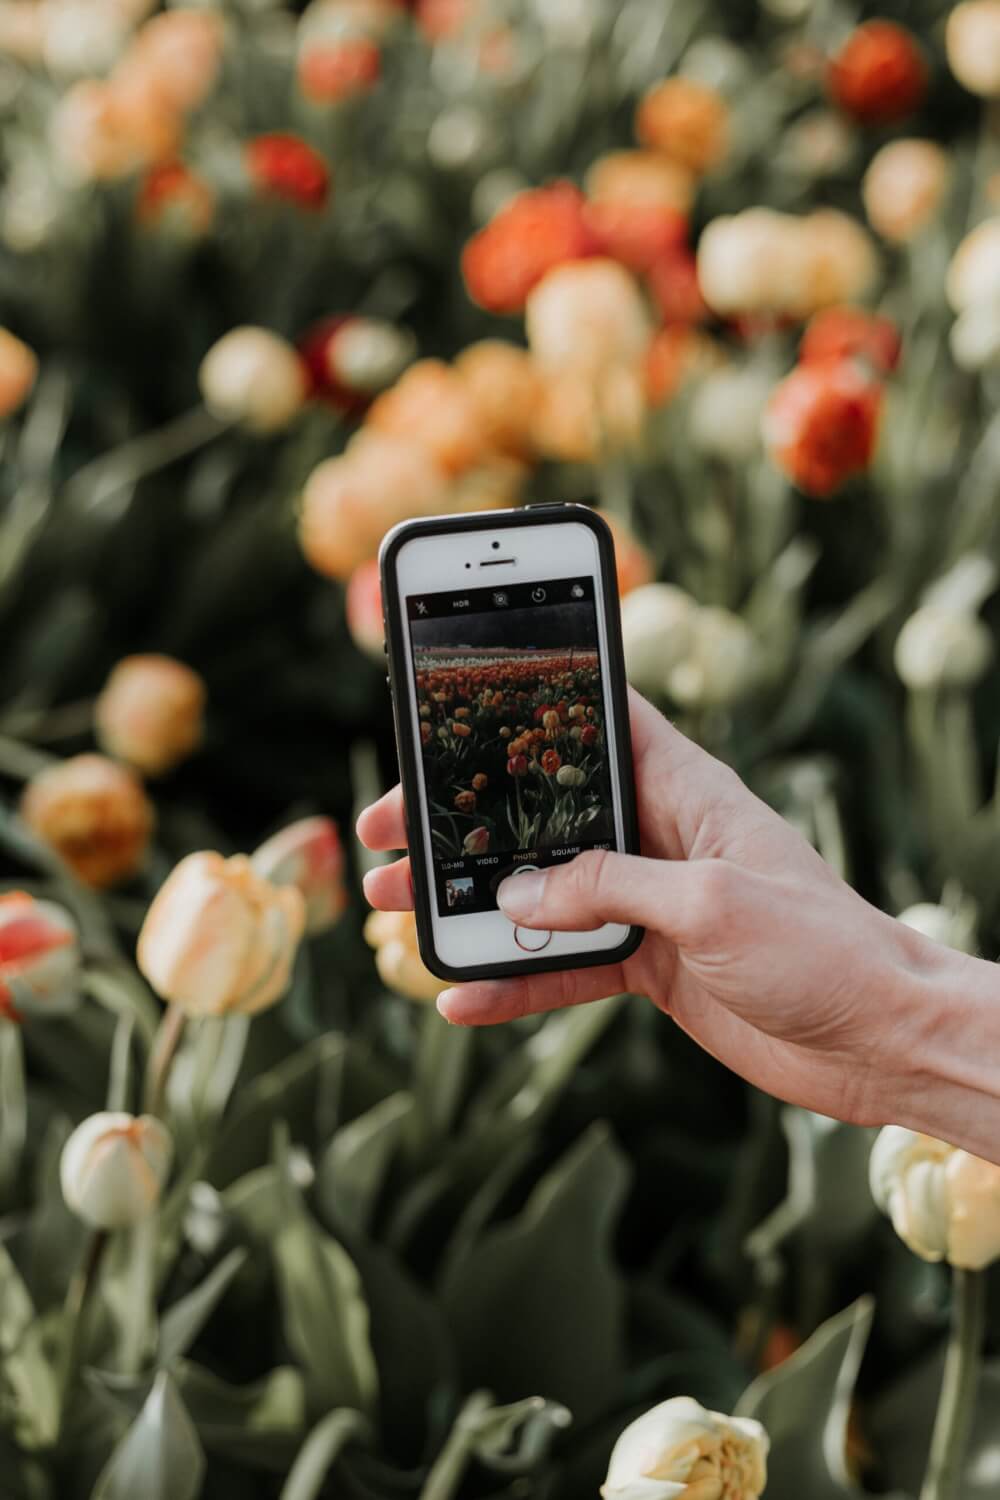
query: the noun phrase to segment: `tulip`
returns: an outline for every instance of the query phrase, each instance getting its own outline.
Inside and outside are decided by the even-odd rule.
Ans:
[[[746,463],[760,452],[762,417],[773,387],[772,374],[758,362],[741,366],[724,366],[708,372],[693,389],[688,415],[688,429],[692,443],[700,452],[734,464]]]
[[[366,429],[349,444],[343,455],[323,461],[310,475],[303,493],[298,536],[307,561],[319,572],[339,580],[346,580],[360,564],[374,555],[385,532],[400,520],[448,509],[447,478],[425,448],[412,439],[391,437]]]
[[[384,658],[385,631],[383,618],[379,566],[375,558],[363,563],[352,573],[347,587],[345,603],[347,623],[352,638],[358,648],[374,661],[381,662]]]
[[[856,300],[866,292],[877,272],[877,260],[870,237],[855,219],[829,207],[801,217],[755,207],[736,215],[717,218],[708,225],[699,242],[697,263],[700,287],[707,303],[720,314],[750,313],[786,317],[805,317],[825,306]]]
[[[727,153],[729,132],[728,108],[716,89],[688,77],[674,77],[650,87],[639,103],[635,123],[637,138],[645,145],[656,149],[692,172],[700,175],[718,165]]]
[[[553,749],[549,749],[544,752],[541,757],[541,764],[543,771],[547,774],[552,775],[558,772],[562,763],[559,753]]]
[[[154,822],[154,811],[136,777],[128,770],[103,756],[85,753],[42,770],[29,781],[20,803],[20,815],[37,836],[52,847],[83,883],[102,889],[136,874],[144,859]]]
[[[757,1500],[766,1485],[766,1462],[769,1444],[766,1432],[759,1422],[748,1418],[734,1418],[706,1410],[690,1397],[674,1397],[651,1409],[627,1427],[616,1442],[601,1495],[607,1500]]]
[[[214,344],[202,362],[198,380],[208,409],[222,421],[238,422],[254,433],[270,434],[288,427],[303,406],[307,392],[305,371],[301,360],[292,346],[279,336],[263,328],[246,325],[233,329]]]
[[[946,1260],[955,1268],[979,1271],[1000,1258],[1000,1168],[947,1144],[896,1125],[882,1128],[871,1153],[869,1177],[872,1194],[878,1207],[889,1216],[898,1235],[919,1257],[932,1262]]]
[[[882,389],[850,363],[843,362],[834,364],[801,365],[776,386],[763,416],[763,434],[773,461],[800,489],[816,498],[829,498],[849,477],[868,468],[876,448]]]
[[[864,124],[885,124],[894,122],[914,112],[922,102],[927,90],[928,70],[922,49],[911,32],[889,21],[875,19],[860,25],[852,32],[831,63],[828,74],[828,87],[835,102],[847,113]]]
[[[40,1017],[66,1014],[75,1008],[78,999],[79,941],[77,929],[69,914],[59,905],[20,892],[0,894],[0,1015],[14,1020],[36,1015]]]
[[[420,443],[445,473],[457,474],[470,468],[488,454],[488,444],[476,407],[460,375],[440,360],[424,359],[411,366],[393,388],[379,396],[369,412],[368,423],[372,428],[387,435]]]
[[[367,942],[374,948],[377,971],[386,987],[412,1000],[423,1002],[434,1002],[445,984],[425,968],[419,953],[413,912],[389,912],[377,911],[371,913],[365,924],[364,933]]]
[[[206,10],[177,8],[154,16],[139,31],[123,62],[123,68],[140,71],[150,92],[155,92],[177,111],[188,113],[201,105],[215,84],[221,64],[223,33],[221,17]]]
[[[690,708],[724,707],[744,696],[752,688],[758,657],[757,646],[752,633],[740,617],[722,608],[698,608],[693,615],[686,654],[666,675],[666,689],[677,703]]]
[[[897,638],[894,654],[896,669],[902,681],[911,689],[938,689],[944,687],[970,688],[984,675],[993,657],[993,643],[990,631],[974,613],[964,609],[929,603],[919,607],[904,624]]]
[[[478,773],[472,777],[472,787],[477,792],[484,790],[488,785],[488,776],[484,773]]]
[[[879,373],[888,374],[897,367],[901,350],[900,334],[892,320],[855,307],[830,307],[815,314],[805,330],[800,347],[800,361],[806,364],[852,359],[862,360]]]
[[[595,463],[613,453],[634,447],[641,438],[646,411],[642,364],[638,361],[634,369],[618,364],[604,370],[595,378],[594,372],[563,369],[548,375],[542,386],[533,426],[533,440],[539,452],[548,457],[571,462]]]
[[[317,212],[323,209],[328,201],[331,185],[331,173],[324,158],[301,138],[289,133],[276,132],[260,136],[248,143],[245,152],[246,169],[251,183],[264,195],[290,202],[307,211]]]
[[[381,75],[382,58],[380,46],[371,38],[362,36],[345,36],[338,38],[309,40],[300,50],[297,67],[298,83],[304,97],[312,104],[331,105],[369,92],[377,83]]]
[[[531,289],[554,267],[589,254],[595,249],[592,235],[586,223],[584,198],[571,183],[562,182],[520,193],[504,205],[491,221],[468,242],[462,255],[462,271],[470,298],[488,311],[503,314],[521,313]]]
[[[462,790],[456,794],[453,804],[456,810],[464,814],[470,814],[475,811],[476,805],[476,795],[474,791],[468,790]]]
[[[71,1211],[95,1229],[106,1231],[129,1227],[147,1217],[157,1204],[169,1174],[173,1152],[171,1136],[161,1121],[150,1115],[136,1117],[126,1113],[103,1112],[90,1116],[74,1130],[63,1149],[60,1165],[60,1180],[64,1198]]]
[[[634,590],[623,600],[621,614],[626,666],[629,679],[640,691],[663,692],[666,674],[687,654],[696,607],[694,600],[682,590],[669,584],[654,583]]]
[[[948,19],[945,38],[949,66],[960,83],[971,92],[990,99],[1000,97],[1000,0],[964,0],[951,11]]]
[[[538,376],[533,359],[527,351],[499,340],[486,340],[469,346],[456,360],[454,369],[461,379],[475,410],[483,436],[492,448],[516,458],[530,456],[532,446],[531,435],[537,395]]]
[[[253,870],[272,886],[297,888],[305,902],[305,930],[310,936],[325,931],[336,923],[348,905],[348,894],[345,884],[345,857],[337,826],[329,817],[316,816],[294,822],[276,833],[256,850],[251,859]]]
[[[167,162],[150,168],[141,183],[136,200],[136,218],[142,227],[165,230],[181,239],[196,239],[207,233],[215,217],[215,195],[208,183],[180,162]]]
[[[898,921],[938,943],[968,954],[974,954],[976,950],[975,938],[977,922],[977,915],[974,903],[966,901],[954,908],[927,902],[917,903],[899,914]]]
[[[596,725],[588,724],[581,727],[579,736],[582,744],[588,748],[592,746],[598,742],[600,732]]]
[[[459,738],[467,738],[471,736],[472,730],[470,726],[459,720],[452,720],[449,726],[453,735]]]
[[[525,315],[528,340],[537,362],[553,371],[566,370],[598,376],[611,364],[633,365],[644,357],[652,332],[649,316],[635,279],[621,265],[605,258],[570,263],[550,271],[529,295]]]
[[[528,772],[529,764],[526,756],[522,753],[517,753],[509,758],[507,764],[507,770],[508,774],[516,778],[525,776]]]
[[[583,785],[587,780],[586,772],[580,768],[570,765],[562,765],[556,773],[556,780],[559,785],[565,788],[577,788]]]
[[[1000,215],[986,220],[969,233],[960,244],[953,257],[947,273],[946,290],[950,304],[958,314],[970,308],[985,308],[1000,301]]]
[[[902,139],[888,143],[875,154],[865,174],[862,185],[862,194],[866,212],[872,227],[887,240],[901,244],[911,241],[937,217],[950,181],[951,165],[948,154],[932,140]]]
[[[279,888],[255,872],[250,860],[241,855],[226,859],[217,853],[205,852],[188,855],[174,869],[153,900],[139,935],[137,954],[139,967],[158,995],[190,1016],[254,1015],[274,1004],[287,989],[296,952],[306,922],[306,903],[300,891],[290,884]]]
[[[482,855],[488,851],[490,842],[489,830],[484,827],[479,827],[470,831],[463,840],[463,851],[466,855],[475,856]]]
[[[114,668],[95,704],[95,729],[101,747],[110,755],[126,762],[138,772],[156,777],[176,766],[202,741],[205,686],[200,676],[190,668],[168,656],[151,654],[125,657]]]
[[[645,396],[652,407],[665,406],[683,389],[690,380],[711,368],[718,358],[716,346],[706,335],[685,324],[676,324],[665,327],[655,334],[647,350],[644,363]]]
[[[17,337],[4,328],[0,328],[0,420],[7,418],[21,407],[34,387],[38,371],[38,361],[33,351]]]
[[[60,99],[53,114],[51,135],[54,153],[67,175],[80,182],[121,180],[136,170],[175,158],[181,142],[182,128],[180,118],[157,91],[148,89],[144,80],[119,69],[111,79],[85,79],[72,86]]]
[[[40,63],[43,54],[46,30],[44,12],[36,0],[7,0],[0,8],[0,54],[30,65]]]

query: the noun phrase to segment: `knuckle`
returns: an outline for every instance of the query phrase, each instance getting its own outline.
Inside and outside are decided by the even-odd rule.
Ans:
[[[740,871],[723,859],[712,859],[690,869],[694,877],[691,883],[686,925],[690,939],[696,943],[706,940],[732,922],[739,899]]]
[[[607,883],[607,868],[608,852],[603,850],[588,850],[577,856],[572,864],[574,893],[589,900],[599,898]]]

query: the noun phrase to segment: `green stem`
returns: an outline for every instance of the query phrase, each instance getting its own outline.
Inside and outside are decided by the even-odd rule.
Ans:
[[[16,780],[29,780],[40,772],[57,763],[57,757],[28,746],[13,738],[5,735],[0,735],[0,773]]]
[[[952,1325],[927,1471],[919,1500],[959,1500],[966,1449],[974,1412],[985,1323],[985,1277],[983,1272],[954,1269]]]
[[[461,1411],[420,1493],[419,1500],[452,1500],[458,1491],[471,1455],[479,1420],[490,1408],[492,1399],[488,1392],[480,1391],[469,1397]]]
[[[213,416],[204,406],[199,405],[158,429],[126,442],[110,453],[85,465],[68,479],[66,490],[73,502],[97,506],[125,488],[205,446],[230,425]]]
[[[162,1117],[165,1109],[167,1083],[172,1065],[185,1028],[186,1018],[184,1011],[174,1004],[169,1004],[163,1015],[149,1059],[146,1082],[145,1107],[147,1113]]]
[[[64,1307],[64,1316],[69,1329],[63,1365],[61,1389],[60,1424],[65,1424],[84,1340],[83,1335],[87,1309],[109,1241],[108,1231],[96,1230],[91,1233],[82,1261],[69,1286]]]

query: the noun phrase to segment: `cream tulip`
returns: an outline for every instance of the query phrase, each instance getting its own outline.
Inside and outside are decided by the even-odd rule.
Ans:
[[[953,9],[948,19],[945,41],[949,65],[955,77],[970,92],[989,98],[1000,97],[1000,0],[965,0]]]
[[[607,258],[566,263],[549,272],[529,295],[525,314],[527,335],[533,356],[543,368],[598,375],[613,365],[633,366],[645,353],[652,335],[652,322],[636,281],[623,266]]]
[[[379,976],[386,987],[414,1001],[432,1003],[445,986],[445,982],[433,975],[424,965],[419,953],[413,912],[373,911],[364,926],[364,938],[375,951],[375,963]]]
[[[274,1004],[287,989],[297,948],[305,927],[307,905],[300,891],[292,885],[277,887],[258,874],[244,855],[226,859],[213,851],[189,854],[174,869],[153,900],[138,936],[137,965],[159,995],[191,1016],[254,1015]]]
[[[144,775],[161,776],[188,756],[201,741],[206,693],[203,680],[193,669],[170,657],[158,654],[143,654],[122,658],[112,671],[95,705],[95,728],[100,745],[111,756],[123,760]]]
[[[661,583],[653,583],[634,590],[622,601],[621,614],[626,666],[629,679],[639,690],[662,693],[668,673],[685,658],[689,648],[697,606],[692,598],[677,586]]]
[[[994,302],[1000,302],[1000,215],[983,221],[963,239],[952,258],[947,274],[946,287],[948,299],[953,309],[958,313]]]
[[[765,1488],[769,1439],[762,1425],[751,1418],[735,1418],[707,1410],[690,1397],[674,1397],[649,1410],[623,1431],[613,1450],[606,1480],[600,1491],[605,1500],[757,1500]]]
[[[303,363],[292,346],[279,336],[261,327],[243,326],[231,330],[213,345],[203,360],[199,374],[199,383],[206,405],[220,420],[238,422],[253,432],[266,435],[282,430],[290,424],[303,406],[307,393],[307,379]]]
[[[666,687],[671,697],[680,705],[690,708],[724,707],[743,697],[752,688],[757,664],[757,645],[751,630],[739,616],[723,608],[703,607],[697,609],[692,617],[687,652],[666,675]]]
[[[983,676],[993,656],[993,643],[990,631],[976,615],[969,611],[928,603],[919,607],[904,624],[896,640],[894,659],[898,676],[910,689],[928,689],[946,687],[970,687]]]
[[[945,1260],[958,1269],[981,1270],[1000,1258],[1000,1167],[940,1141],[898,1126],[887,1126],[880,1132],[871,1154],[869,1172],[871,1190],[877,1206],[889,1216],[898,1235],[919,1257],[932,1262]]]
[[[862,195],[869,222],[883,238],[896,243],[906,243],[922,231],[937,215],[950,181],[951,164],[947,153],[936,142],[920,139],[900,139],[888,143],[875,154],[865,174],[862,185]]]
[[[94,1228],[106,1231],[128,1227],[145,1218],[156,1205],[169,1174],[173,1151],[171,1136],[165,1126],[153,1116],[135,1117],[127,1113],[101,1112],[83,1121],[67,1140],[60,1161],[60,1180],[64,1198],[71,1211]]]

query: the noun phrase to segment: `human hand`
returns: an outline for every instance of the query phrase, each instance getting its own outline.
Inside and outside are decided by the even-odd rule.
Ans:
[[[497,896],[504,914],[522,926],[562,931],[589,930],[608,922],[642,925],[647,933],[636,954],[622,964],[466,984],[444,991],[437,1004],[448,1020],[465,1026],[494,1023],[627,992],[646,995],[710,1053],[768,1093],[842,1119],[871,1124],[903,1117],[902,1098],[909,1086],[910,1052],[901,1042],[920,1025],[919,990],[958,957],[872,907],[846,885],[794,829],[750,792],[732,771],[685,738],[634,691],[630,703],[642,856],[589,850],[568,864],[504,881]],[[360,816],[358,835],[371,850],[398,849],[405,845],[403,806],[398,786]],[[414,905],[407,858],[368,873],[364,893],[375,907],[400,910]]]

